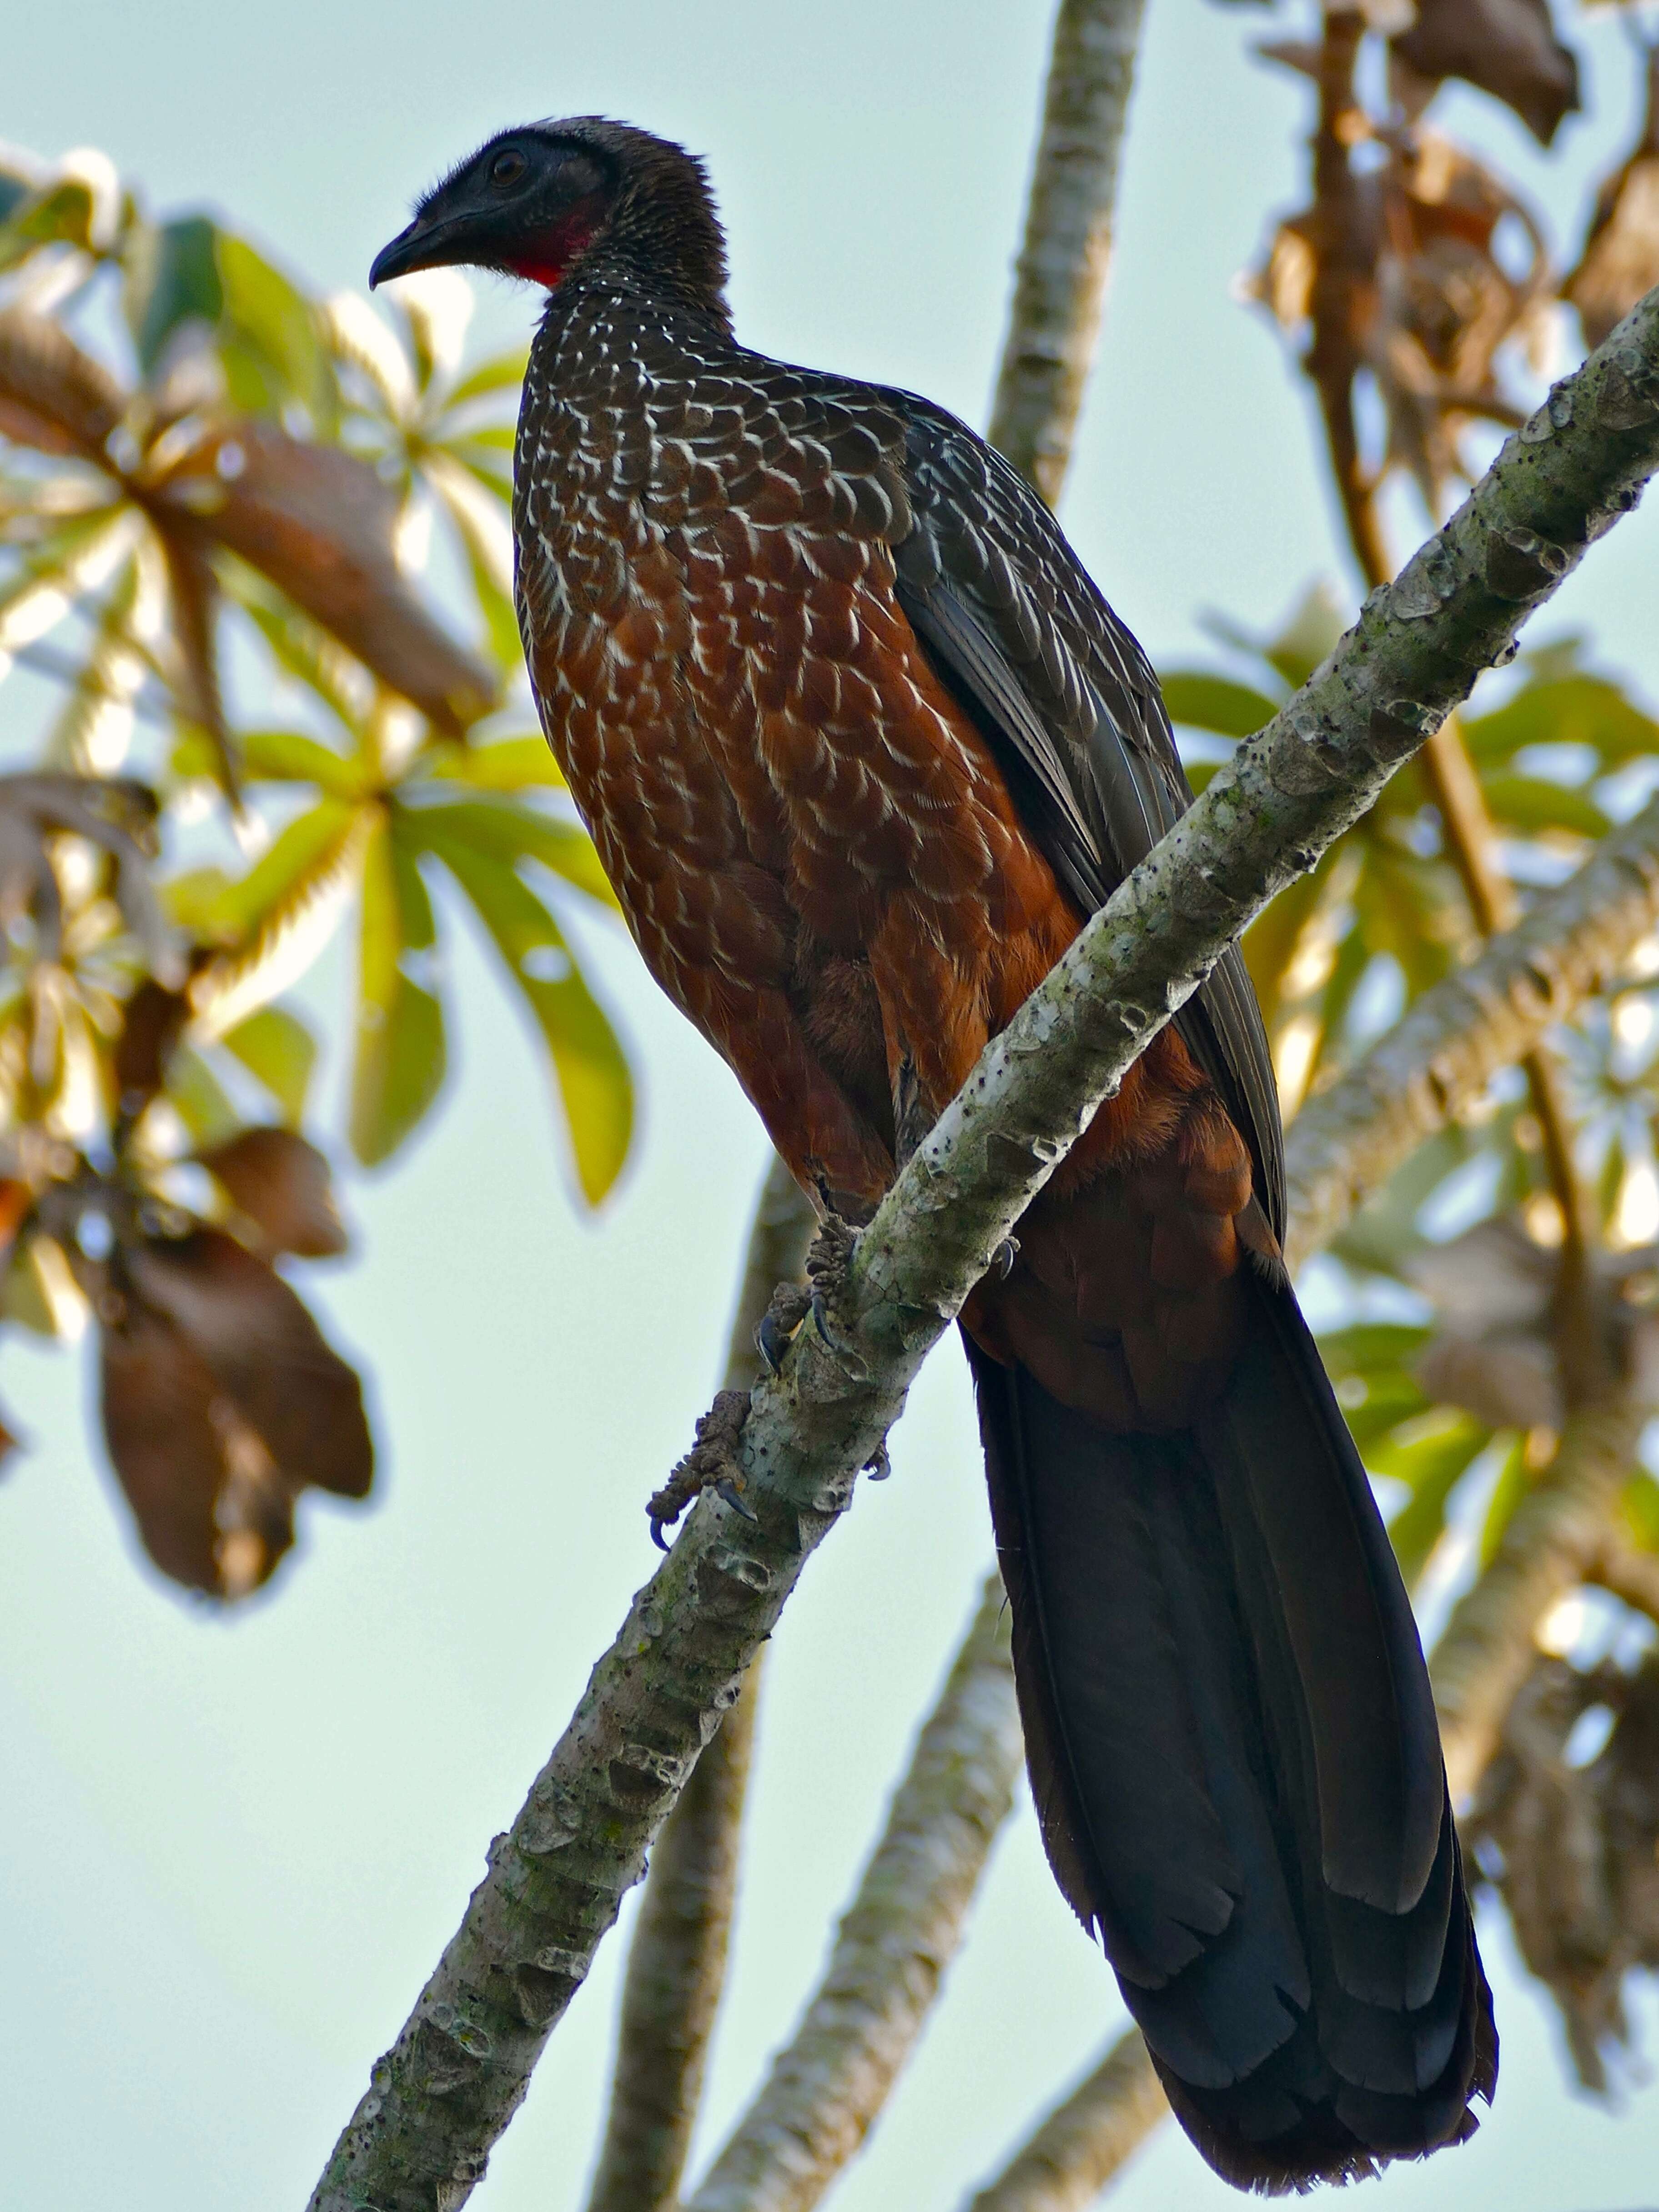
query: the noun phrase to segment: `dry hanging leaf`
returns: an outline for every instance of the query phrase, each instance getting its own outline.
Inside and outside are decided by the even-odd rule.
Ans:
[[[1641,134],[1629,158],[1601,189],[1578,264],[1564,286],[1565,295],[1578,311],[1588,347],[1600,346],[1626,313],[1659,282],[1659,45],[1647,57],[1647,109]]]
[[[196,1156],[223,1188],[235,1207],[257,1234],[250,1239],[267,1256],[285,1253],[305,1257],[336,1256],[346,1250],[348,1243],[333,1195],[329,1163],[320,1151],[291,1130],[278,1127],[259,1127],[245,1129],[227,1142]]]
[[[193,517],[200,528],[260,572],[446,733],[457,737],[495,704],[495,683],[490,671],[440,629],[400,573],[393,553],[399,502],[370,466],[337,448],[299,441],[265,423],[248,422],[216,427],[189,444],[153,483],[149,494],[165,507]]]
[[[1630,2040],[1624,1997],[1625,1978],[1634,1969],[1659,1966],[1659,1662],[1650,1656],[1632,1674],[1609,1665],[1584,1673],[1554,1657],[1540,1657],[1512,1704],[1498,1755],[1488,1768],[1467,1826],[1479,1863],[1504,1896],[1525,1962],[1557,1998],[1579,2080],[1593,2092],[1607,2089],[1605,2052]],[[1592,1760],[1571,1763],[1571,1737],[1579,1721],[1599,1706],[1613,1722],[1605,1746]]]
[[[1392,39],[1391,55],[1431,90],[1448,76],[1459,77],[1508,105],[1542,143],[1548,146],[1565,114],[1579,109],[1577,62],[1557,38],[1547,0],[1416,0],[1416,22]]]
[[[357,1376],[328,1346],[297,1294],[264,1262],[222,1231],[199,1226],[178,1240],[143,1239],[118,1251],[99,1305],[103,1358],[102,1404],[107,1448],[152,1558],[174,1580],[231,1599],[264,1582],[293,1540],[294,1499],[308,1486],[356,1498],[368,1494],[374,1455]]]

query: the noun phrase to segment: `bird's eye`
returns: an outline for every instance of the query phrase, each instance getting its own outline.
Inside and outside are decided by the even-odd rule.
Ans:
[[[506,149],[497,154],[490,164],[489,174],[491,184],[504,190],[517,185],[525,175],[527,165],[524,155],[515,149]]]

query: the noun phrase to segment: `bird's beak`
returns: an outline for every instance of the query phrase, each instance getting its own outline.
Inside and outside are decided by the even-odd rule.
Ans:
[[[471,258],[467,236],[468,226],[464,218],[430,219],[418,216],[377,254],[369,274],[369,288],[420,270],[467,262]]]

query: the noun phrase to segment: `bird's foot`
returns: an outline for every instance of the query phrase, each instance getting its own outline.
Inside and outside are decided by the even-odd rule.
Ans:
[[[712,1489],[739,1516],[753,1522],[758,1518],[743,1494],[746,1486],[736,1453],[750,1406],[748,1392],[727,1389],[718,1393],[709,1411],[698,1419],[694,1448],[677,1464],[665,1484],[650,1498],[647,1508],[653,1540],[661,1551],[669,1550],[662,1531],[678,1519],[688,1505],[705,1490]]]
[[[856,1245],[857,1231],[839,1212],[827,1211],[805,1261],[806,1283],[780,1283],[756,1333],[756,1346],[769,1374],[778,1374],[790,1343],[810,1313],[817,1334],[827,1350],[841,1359],[854,1356],[854,1346],[838,1332],[833,1316]]]
[[[775,1375],[779,1371],[788,1345],[811,1308],[811,1291],[805,1285],[794,1282],[780,1282],[756,1332],[756,1346],[769,1374]]]
[[[807,1255],[805,1264],[810,1308],[817,1334],[827,1349],[841,1359],[854,1356],[854,1347],[836,1328],[833,1315],[844,1293],[857,1243],[858,1232],[839,1212],[826,1212]]]

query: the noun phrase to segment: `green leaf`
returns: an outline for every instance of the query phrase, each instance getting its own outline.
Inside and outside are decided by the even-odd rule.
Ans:
[[[1499,824],[1531,836],[1558,830],[1596,841],[1607,834],[1612,825],[1605,814],[1587,793],[1548,778],[1493,772],[1482,777],[1482,787],[1493,818]]]
[[[1310,586],[1278,636],[1257,648],[1291,689],[1301,686],[1331,651],[1350,623],[1329,583],[1321,578]]]
[[[449,846],[458,840],[485,857],[512,863],[526,860],[537,861],[577,890],[615,912],[617,901],[586,830],[576,823],[505,798],[412,805],[403,810],[412,836],[447,860]]]
[[[1406,1482],[1413,1495],[1389,1522],[1389,1532],[1408,1589],[1415,1583],[1444,1530],[1446,1509],[1454,1488],[1489,1438],[1490,1431],[1465,1413],[1449,1413],[1437,1418],[1427,1431],[1385,1440],[1368,1453],[1368,1464],[1375,1474]]]
[[[276,1005],[263,1007],[223,1034],[219,1042],[241,1062],[279,1105],[289,1125],[297,1127],[301,1120],[317,1054],[316,1041],[302,1022],[290,1012]]]
[[[1248,738],[1264,726],[1277,711],[1275,703],[1259,691],[1235,681],[1200,671],[1175,671],[1158,678],[1170,719],[1176,724],[1237,739]]]
[[[1659,1483],[1650,1473],[1640,1470],[1627,1485],[1622,1498],[1623,1516],[1631,1539],[1642,1551],[1659,1552]]]
[[[557,924],[508,863],[489,855],[447,825],[441,836],[431,837],[429,816],[422,817],[422,831],[428,845],[449,869],[480,916],[535,1020],[550,1053],[564,1109],[579,1184],[589,1205],[597,1205],[611,1187],[625,1159],[632,1132],[632,1087],[627,1064],[610,1023],[591,994]]]
[[[447,1063],[443,1014],[441,1000],[408,972],[410,954],[430,953],[436,942],[435,921],[416,859],[387,819],[378,823],[365,855],[360,939],[360,987],[349,1122],[349,1142],[364,1165],[376,1165],[392,1155],[423,1119],[442,1085]]]
[[[229,881],[208,918],[206,933],[224,943],[244,943],[270,921],[281,908],[332,869],[356,822],[358,808],[337,799],[325,799],[289,822],[244,877]]]
[[[240,1116],[206,1060],[192,1047],[177,1046],[168,1060],[164,1093],[198,1148],[224,1141],[241,1127]]]
[[[147,379],[154,373],[174,331],[194,319],[216,329],[225,311],[225,290],[219,270],[217,227],[205,214],[180,217],[157,227],[136,229],[126,255],[127,278],[125,307],[141,368]]]
[[[301,402],[320,432],[331,432],[337,415],[337,393],[332,369],[312,305],[289,278],[264,258],[247,241],[222,232],[216,235],[216,259],[223,296],[220,349],[232,403],[250,413],[280,416],[287,402]]]
[[[528,348],[515,349],[488,360],[477,367],[453,388],[445,402],[447,410],[453,410],[488,394],[520,387],[528,363]]]
[[[1595,751],[1605,769],[1659,751],[1659,725],[1636,706],[1617,684],[1601,678],[1577,674],[1534,681],[1518,691],[1505,705],[1489,714],[1462,721],[1463,732],[1474,759],[1483,768],[1501,763],[1531,744],[1587,744]]]
[[[1317,1341],[1323,1363],[1334,1381],[1352,1376],[1367,1378],[1380,1376],[1406,1367],[1419,1355],[1431,1334],[1428,1327],[1411,1324],[1364,1322],[1321,1334]]]
[[[466,784],[477,791],[513,793],[532,787],[566,788],[565,780],[545,738],[538,734],[473,746],[445,742],[430,755],[431,773],[435,777]]]
[[[1499,1468],[1483,1523],[1479,1548],[1479,1565],[1482,1572],[1490,1565],[1516,1508],[1530,1485],[1531,1479],[1526,1462],[1526,1438],[1519,1434],[1514,1439]]]

